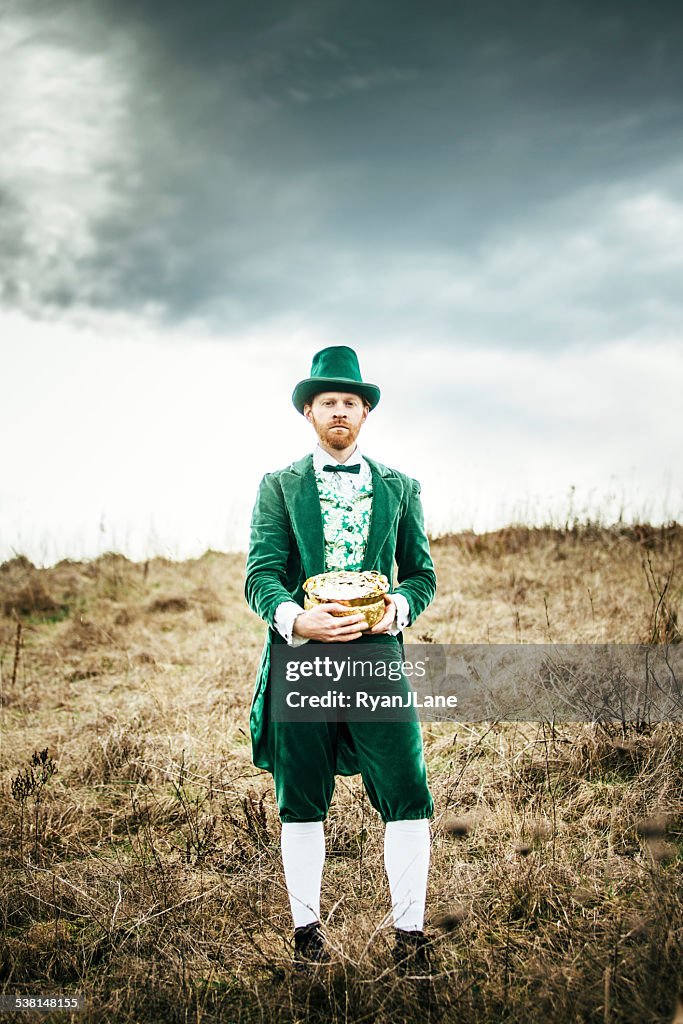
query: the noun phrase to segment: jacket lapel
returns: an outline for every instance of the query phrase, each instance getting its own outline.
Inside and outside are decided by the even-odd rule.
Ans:
[[[303,568],[306,578],[324,571],[325,567],[324,535],[320,503],[311,454],[303,458],[281,473],[281,485],[295,536],[301,555]]]
[[[398,477],[383,473],[383,468],[373,460],[365,456],[372,470],[373,494],[371,515],[368,538],[363,564],[363,570],[379,569],[379,566],[375,564],[386,539],[392,530],[394,521],[398,514],[402,495],[402,483]]]

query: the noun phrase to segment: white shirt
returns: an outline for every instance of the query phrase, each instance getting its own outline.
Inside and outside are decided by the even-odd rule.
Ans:
[[[354,453],[345,461],[344,466],[360,464],[362,468],[358,474],[342,473],[328,473],[330,486],[344,496],[351,496],[361,484],[369,482],[373,476],[368,462],[362,457],[357,445]],[[295,618],[304,612],[303,608],[294,601],[280,603],[275,611],[274,626],[290,646],[298,646],[309,641],[309,639],[292,635]],[[410,624],[410,612],[407,600],[402,593],[391,594],[396,605],[396,614],[395,623],[388,631],[390,635],[396,635]],[[314,470],[322,471],[322,466],[340,461],[329,455],[318,443],[313,453]]]

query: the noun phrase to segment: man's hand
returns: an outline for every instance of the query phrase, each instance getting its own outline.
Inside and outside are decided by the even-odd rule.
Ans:
[[[332,611],[342,612],[347,610],[348,606],[331,602],[310,609],[298,615],[294,621],[293,633],[301,637],[324,642],[344,642],[357,639],[367,630],[367,623],[361,612],[345,615],[332,615]]]
[[[396,617],[397,609],[396,603],[390,595],[384,593],[385,609],[385,613],[381,620],[369,631],[372,634],[383,633],[388,631],[393,626]]]

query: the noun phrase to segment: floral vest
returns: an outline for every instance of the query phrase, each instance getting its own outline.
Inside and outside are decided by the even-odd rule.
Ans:
[[[322,472],[315,472],[322,513],[325,547],[325,571],[347,570],[361,571],[367,543],[372,505],[372,483],[371,479],[349,496],[340,494],[330,486],[328,475]]]

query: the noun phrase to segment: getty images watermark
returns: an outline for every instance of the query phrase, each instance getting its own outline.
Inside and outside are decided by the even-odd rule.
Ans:
[[[379,711],[431,708],[456,708],[458,699],[456,694],[422,694],[411,686],[401,685],[412,678],[418,681],[426,679],[429,656],[422,660],[411,661],[393,658],[377,658],[377,648],[372,649],[369,657],[350,655],[347,648],[344,656],[332,656],[328,653],[285,660],[285,679],[287,684],[305,683],[304,688],[287,687],[280,693],[288,709],[333,709],[369,711],[374,716]],[[364,683],[369,683],[371,690],[362,688]],[[383,690],[378,684],[387,683]]]
[[[294,648],[279,643],[271,647],[271,716],[281,722],[441,720],[468,721],[497,720],[550,721],[683,721],[683,645],[663,644],[400,644],[395,640],[374,643],[330,644],[311,643]]]

